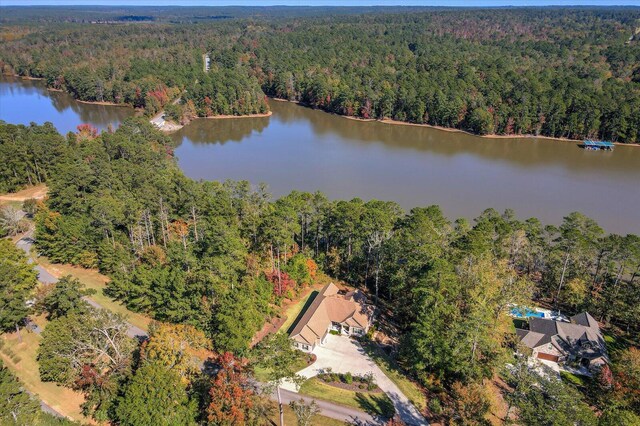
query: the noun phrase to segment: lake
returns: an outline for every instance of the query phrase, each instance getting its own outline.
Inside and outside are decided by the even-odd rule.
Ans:
[[[32,80],[24,80],[2,77],[0,81],[0,119],[13,124],[21,124],[28,125],[31,121],[40,124],[48,121],[53,123],[61,134],[77,130],[77,125],[84,123],[90,123],[101,130],[105,129],[110,125],[117,127],[118,123],[135,113],[132,108],[90,104],[78,102],[66,93],[51,91],[47,90],[43,82]]]
[[[395,200],[405,208],[438,204],[449,218],[478,216],[485,208],[492,207],[500,211],[511,207],[521,219],[534,216],[546,223],[558,224],[570,211],[580,211],[595,219],[607,232],[640,234],[640,148],[617,146],[613,152],[593,152],[578,148],[577,143],[534,138],[492,139],[424,127],[357,121],[284,102],[269,101],[274,115],[260,118],[198,119],[171,136],[179,143],[176,153],[180,167],[190,178],[212,180],[245,179],[255,183],[266,182],[276,197],[296,189],[306,191],[322,191],[333,199],[353,198]],[[78,124],[87,122],[101,128],[119,121],[134,112],[128,108],[90,105],[76,102],[67,95],[45,90],[39,82],[4,81],[0,82],[0,119],[15,123],[52,121],[61,132],[73,131]]]

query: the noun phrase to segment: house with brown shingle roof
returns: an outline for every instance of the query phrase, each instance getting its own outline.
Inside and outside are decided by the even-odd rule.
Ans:
[[[362,336],[368,331],[370,325],[371,311],[370,306],[366,304],[364,295],[358,291],[341,291],[335,284],[330,283],[318,293],[290,334],[294,346],[306,352],[311,352],[318,345],[322,345],[331,330],[346,336]]]
[[[604,339],[597,322],[589,313],[585,312],[570,317],[570,322],[551,319],[532,317],[528,319],[528,329],[515,329],[522,344],[530,349],[533,357],[559,363],[574,363],[591,370],[599,367],[608,362],[608,358]]]

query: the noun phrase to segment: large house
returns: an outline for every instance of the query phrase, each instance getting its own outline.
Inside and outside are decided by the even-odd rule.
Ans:
[[[585,312],[571,317],[569,322],[560,320],[535,317],[530,317],[528,321],[528,330],[517,328],[516,332],[522,343],[531,350],[533,357],[558,363],[568,363],[591,369],[597,368],[608,362],[605,342],[597,322],[589,313]]]
[[[365,297],[360,291],[341,291],[335,284],[330,283],[319,292],[293,330],[290,335],[295,347],[309,353],[318,345],[323,344],[327,336],[332,330],[336,333],[347,336],[362,336],[368,331],[370,324],[370,306],[365,304]]]

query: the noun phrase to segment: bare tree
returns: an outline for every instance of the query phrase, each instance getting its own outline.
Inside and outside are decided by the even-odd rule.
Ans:
[[[11,206],[6,206],[0,210],[0,230],[4,229],[5,232],[10,236],[14,236],[22,232],[24,232],[29,229],[29,224],[25,217],[25,213],[22,211]]]
[[[289,405],[293,411],[296,417],[298,426],[309,426],[312,424],[312,420],[320,411],[318,404],[313,400],[308,404],[306,404],[305,400],[301,398],[299,401],[291,401]]]

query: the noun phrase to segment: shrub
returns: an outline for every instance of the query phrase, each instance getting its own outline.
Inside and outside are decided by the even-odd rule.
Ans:
[[[373,338],[373,336],[376,330],[375,329],[375,325],[371,325],[367,332],[365,336],[367,340],[372,340]]]
[[[35,198],[32,198],[25,200],[22,205],[22,208],[29,217],[33,217],[37,211],[38,207],[38,202]]]
[[[434,397],[432,398],[431,398],[428,404],[429,409],[433,414],[438,415],[442,414],[443,410],[443,408],[439,398],[435,397]]]
[[[344,374],[344,382],[347,384],[351,384],[353,382],[353,378],[351,373],[350,372],[346,372],[348,373]]]

